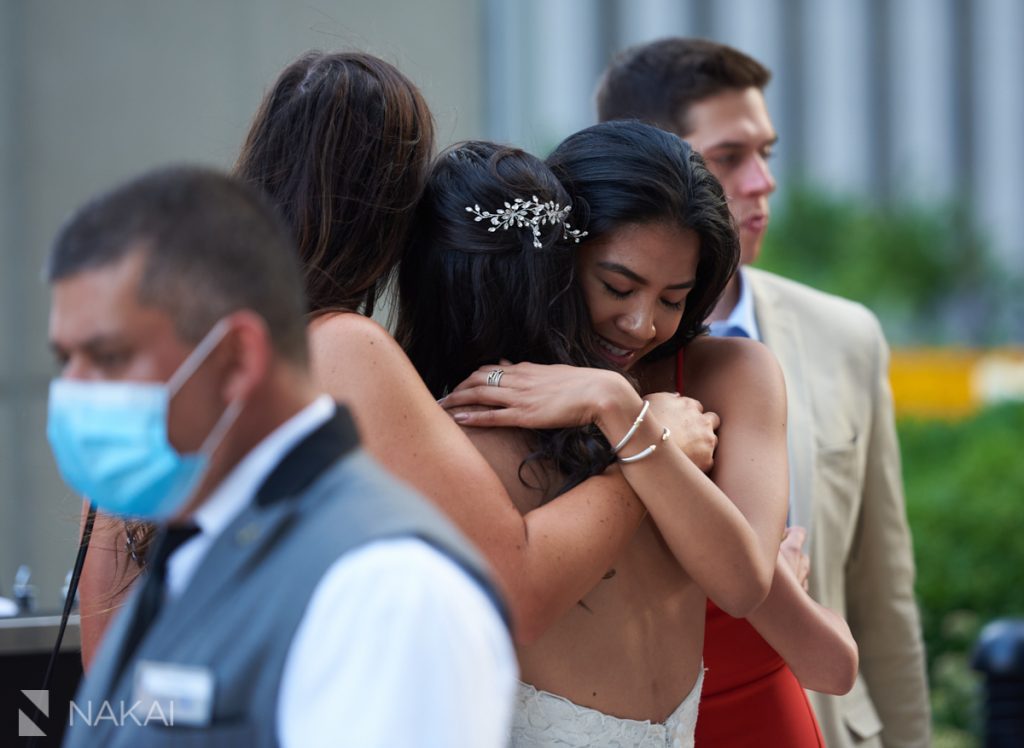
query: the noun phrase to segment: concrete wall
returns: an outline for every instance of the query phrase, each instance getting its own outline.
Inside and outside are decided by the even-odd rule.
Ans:
[[[80,503],[57,478],[45,437],[46,386],[54,371],[46,341],[48,291],[39,278],[43,259],[61,220],[91,195],[151,166],[178,160],[229,168],[262,95],[284,65],[306,49],[363,49],[395,63],[421,86],[437,117],[440,144],[482,134],[482,72],[479,58],[482,18],[476,0],[434,0],[424,4],[402,0],[290,2],[283,0],[92,0],[86,4],[55,0],[0,0],[0,237],[0,594],[9,594],[17,564],[29,563],[39,586],[41,607],[56,608],[61,583],[73,560]]]

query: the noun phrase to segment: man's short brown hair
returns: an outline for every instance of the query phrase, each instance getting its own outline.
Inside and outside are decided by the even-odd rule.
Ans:
[[[690,129],[686,119],[693,104],[727,90],[740,90],[752,87],[763,89],[771,79],[770,71],[751,57],[729,46],[708,40],[673,37],[630,48],[618,54],[612,61],[602,77],[596,93],[598,120],[638,119],[684,136]]]

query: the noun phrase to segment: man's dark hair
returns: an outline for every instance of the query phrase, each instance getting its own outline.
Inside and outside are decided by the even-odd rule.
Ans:
[[[614,58],[600,80],[596,94],[598,118],[601,122],[623,119],[638,119],[685,137],[691,128],[687,120],[692,105],[724,91],[751,88],[764,89],[771,77],[770,71],[754,59],[732,47],[708,40],[674,37],[626,49]]]
[[[250,309],[265,320],[275,350],[288,360],[302,364],[307,358],[302,282],[292,242],[273,209],[256,190],[222,173],[195,167],[169,167],[147,173],[87,203],[62,227],[47,262],[44,275],[51,284],[81,273],[114,264],[134,252],[144,252],[144,267],[138,290],[139,303],[165,311],[174,322],[177,334],[186,342],[198,342],[222,316],[241,309]]]

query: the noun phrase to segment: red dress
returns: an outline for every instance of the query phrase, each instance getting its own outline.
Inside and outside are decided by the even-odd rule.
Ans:
[[[706,670],[699,708],[695,739],[695,746],[767,748],[824,748],[825,743],[806,695],[793,673],[778,654],[745,619],[736,619],[721,610],[708,599],[703,657]],[[677,357],[676,390],[682,393],[682,350]]]

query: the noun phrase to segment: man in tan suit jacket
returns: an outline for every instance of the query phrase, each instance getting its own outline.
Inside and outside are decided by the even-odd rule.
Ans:
[[[768,197],[776,187],[768,163],[776,137],[762,93],[770,78],[769,70],[737,50],[710,41],[672,38],[637,47],[620,54],[606,71],[597,93],[599,119],[639,118],[687,138],[722,183],[740,232],[742,269],[734,277],[710,319],[712,334],[741,335],[762,340],[778,357],[787,382],[791,486],[790,522],[807,528],[811,566],[808,590],[817,601],[845,616],[860,649],[860,673],[851,692],[841,697],[810,693],[827,744],[833,748],[872,746],[929,746],[930,714],[918,611],[913,594],[914,566],[902,490],[900,463],[888,377],[888,348],[876,317],[863,306],[747,266],[757,258],[769,216]]]

